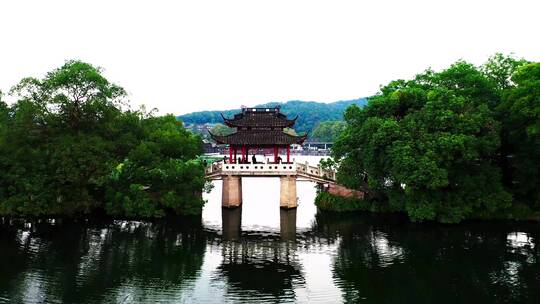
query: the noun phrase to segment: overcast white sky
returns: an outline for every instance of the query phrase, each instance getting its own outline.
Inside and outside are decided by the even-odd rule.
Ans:
[[[256,1],[155,1],[18,1],[1,0],[0,5],[0,89],[5,92],[25,76],[43,76],[48,70],[61,66],[66,59],[79,59],[104,68],[106,77],[127,89],[133,104],[159,108],[161,113],[181,114],[197,110],[224,109],[272,101],[307,100],[327,102],[368,96],[376,93],[380,85],[398,78],[409,78],[428,67],[440,69],[461,58],[479,65],[495,52],[514,53],[531,61],[540,61],[540,1],[513,0],[507,1],[454,0],[450,1],[313,1]]]

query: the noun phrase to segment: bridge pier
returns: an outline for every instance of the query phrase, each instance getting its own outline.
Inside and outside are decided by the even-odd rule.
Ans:
[[[280,230],[281,238],[285,240],[296,240],[296,219],[297,209],[280,209]]]
[[[230,208],[234,208],[242,205],[242,180],[240,176],[233,176],[229,175],[223,177],[222,196],[222,207]]]
[[[281,186],[280,189],[280,207],[286,209],[296,208],[297,206],[296,176],[280,176],[280,182]]]
[[[241,206],[238,208],[230,209],[222,208],[222,236],[224,240],[239,240],[241,237],[241,220],[242,208]]]

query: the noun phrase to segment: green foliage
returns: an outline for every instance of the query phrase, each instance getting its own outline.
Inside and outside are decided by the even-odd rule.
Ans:
[[[343,113],[348,106],[354,104],[360,106],[366,105],[366,98],[359,98],[359,99],[329,103],[298,101],[289,101],[285,103],[274,102],[258,105],[255,107],[270,107],[281,106],[281,112],[293,118],[297,115],[299,116],[295,125],[295,130],[301,133],[313,131],[319,123],[326,121],[333,121],[342,120]],[[241,109],[232,109],[234,110],[216,111],[210,111],[196,112],[178,116],[178,118],[188,124],[204,124],[208,123],[212,124],[224,122],[220,114],[221,112],[227,117],[231,117]]]
[[[218,123],[212,128],[210,132],[215,135],[222,136],[226,136],[231,134],[235,132],[235,130],[234,129],[224,125],[220,123]]]
[[[506,181],[518,200],[529,205],[533,210],[540,210],[540,192],[537,187],[540,183],[540,63],[530,63],[519,68],[511,78],[515,85],[506,89],[503,93],[502,103],[498,106],[499,116],[503,124],[502,140],[504,144],[502,153],[505,157],[503,163],[505,171]]]
[[[509,128],[516,129],[515,124],[522,124],[527,136],[534,137],[540,135],[540,63],[530,63],[520,67],[513,76],[512,80],[516,85],[504,92],[503,99],[503,103],[499,106],[499,110],[502,111],[507,120],[505,122],[512,124]]]
[[[319,123],[312,133],[311,137],[323,141],[328,141],[333,142],[338,136],[345,128],[347,124],[343,121],[325,121],[320,123]]]
[[[337,169],[337,164],[333,158],[322,158],[319,162],[319,164],[323,170],[325,170],[332,171]]]
[[[506,56],[500,53],[498,53],[493,56],[489,58],[487,62],[481,67],[482,72],[491,80],[493,81],[497,89],[501,90],[506,89],[513,86],[512,77],[518,68],[529,62],[523,59],[516,59],[511,56]]]
[[[76,216],[90,213],[105,208],[105,198],[110,199],[107,203],[107,212],[112,215],[123,216],[161,216],[166,209],[178,212],[195,213],[203,205],[200,196],[195,197],[194,193],[200,193],[204,185],[202,168],[191,160],[202,151],[200,138],[188,133],[173,116],[155,117],[142,112],[122,111],[119,107],[124,103],[125,91],[104,78],[99,69],[81,61],[68,61],[65,65],[47,74],[43,79],[25,78],[10,91],[19,99],[11,107],[0,101],[0,206],[0,214],[31,216],[59,215]],[[131,171],[134,175],[119,175],[114,173],[120,163]],[[133,168],[124,164],[132,164]]]
[[[512,198],[503,185],[499,163],[501,156],[501,124],[498,120],[495,108],[500,103],[501,89],[508,85],[505,76],[509,68],[498,68],[496,62],[511,65],[515,62],[496,57],[484,67],[493,74],[488,74],[468,63],[461,61],[438,73],[429,70],[409,81],[401,80],[394,81],[381,89],[381,93],[371,98],[367,106],[362,109],[351,105],[344,114],[347,126],[339,136],[333,148],[334,157],[339,161],[338,179],[348,187],[359,188],[366,183],[370,188],[386,198],[393,210],[404,210],[414,221],[433,220],[444,222],[458,222],[480,212],[492,213],[509,207]],[[519,83],[518,79],[511,78],[514,82]]]
[[[147,132],[147,137],[131,150],[126,159],[116,167],[110,176],[107,185],[107,199],[106,212],[112,215],[134,217],[138,216],[149,217],[157,217],[165,215],[167,209],[179,214],[199,214],[204,203],[202,199],[202,190],[205,185],[203,164],[193,159],[201,153],[199,139],[183,129],[182,125],[172,116],[155,118],[150,118],[142,122],[143,131]]]

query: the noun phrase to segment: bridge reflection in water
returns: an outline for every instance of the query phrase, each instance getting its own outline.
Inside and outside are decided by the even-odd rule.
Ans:
[[[223,239],[229,241],[237,241],[241,239],[242,229],[241,230],[242,222],[242,206],[233,209],[227,208],[222,208],[222,231]],[[280,235],[282,240],[293,241],[296,239],[296,221],[297,209],[280,209]]]
[[[296,243],[296,209],[280,210],[280,237],[275,234],[269,235],[245,231],[243,236],[241,227],[242,207],[231,209],[222,207],[222,226],[221,261],[217,267],[215,279],[219,282],[225,280],[232,294],[240,293],[242,298],[250,297],[259,299],[260,302],[269,301],[273,302],[277,299],[295,299],[295,289],[302,288],[305,284],[304,272],[300,261],[295,253],[300,245]]]

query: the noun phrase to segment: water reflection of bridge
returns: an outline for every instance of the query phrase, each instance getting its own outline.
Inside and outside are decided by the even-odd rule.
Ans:
[[[242,207],[230,209],[222,207],[222,237],[224,241],[221,245],[221,251],[222,261],[217,270],[220,274],[220,279],[225,277],[234,294],[237,289],[243,296],[250,294],[261,299],[270,299],[281,298],[287,293],[294,290],[294,286],[303,285],[305,280],[303,276],[301,264],[294,253],[297,249],[296,238],[296,209],[280,209],[280,237],[269,236],[267,232],[260,236],[248,232],[242,237],[241,221]]]
[[[242,207],[230,209],[226,208],[222,208],[222,227],[223,239],[229,241],[237,241],[241,239],[242,231],[241,227]],[[296,219],[297,209],[280,209],[280,235],[282,240],[293,241],[296,239]]]

